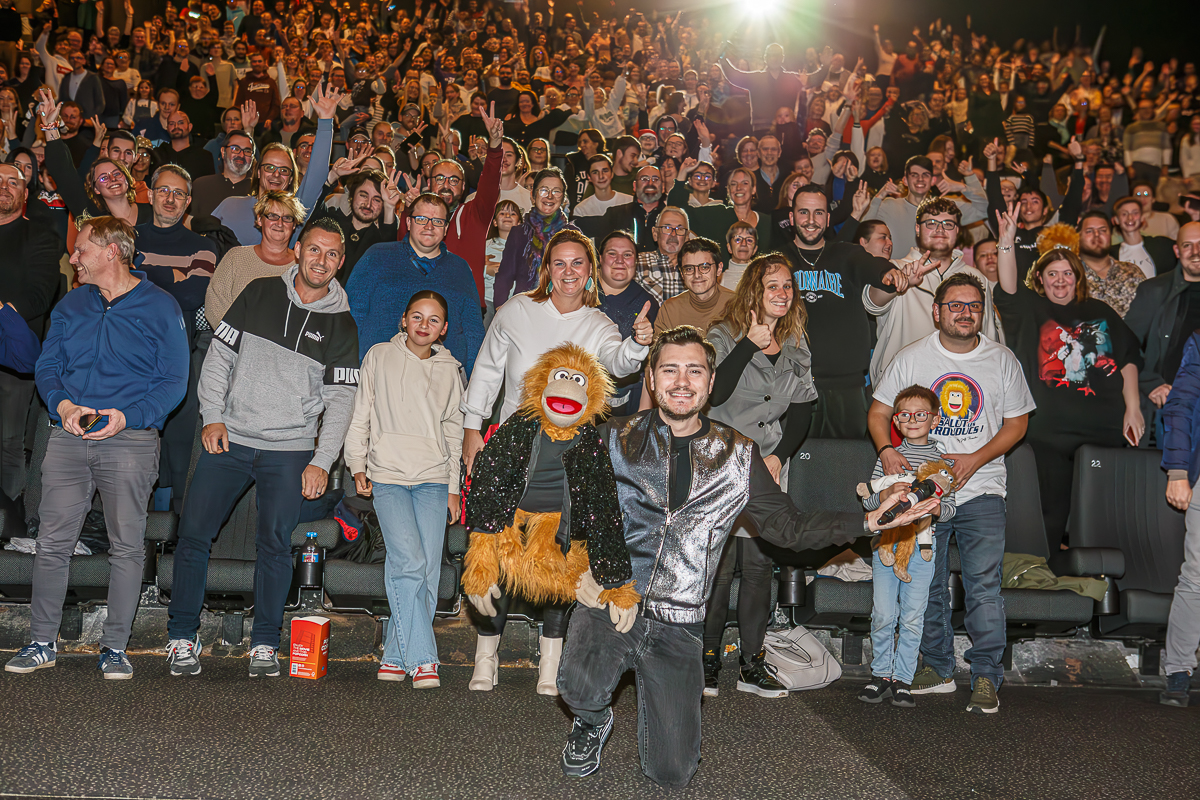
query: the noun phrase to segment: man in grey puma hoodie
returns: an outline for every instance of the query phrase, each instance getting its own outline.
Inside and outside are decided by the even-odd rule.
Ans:
[[[344,237],[337,223],[323,218],[311,224],[295,247],[298,263],[281,276],[254,279],[235,300],[216,331],[202,369],[198,388],[203,446],[185,500],[175,555],[168,630],[168,662],[172,675],[200,673],[198,633],[211,544],[237,501],[252,483],[257,484],[258,526],[256,535],[255,610],[251,644],[250,677],[280,675],[277,656],[284,605],[292,577],[291,532],[296,525],[304,498],[314,499],[324,492],[330,467],[340,451],[348,427],[359,374],[358,335],[343,287],[333,279],[344,258]]]

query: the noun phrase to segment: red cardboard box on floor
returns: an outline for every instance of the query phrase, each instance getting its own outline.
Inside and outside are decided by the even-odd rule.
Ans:
[[[289,674],[294,677],[318,679],[324,676],[327,670],[330,628],[330,619],[319,616],[293,618],[291,624]]]

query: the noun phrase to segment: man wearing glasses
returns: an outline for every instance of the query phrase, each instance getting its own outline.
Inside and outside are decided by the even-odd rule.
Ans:
[[[719,245],[710,239],[698,237],[685,242],[679,249],[679,271],[686,291],[671,297],[663,302],[655,322],[655,334],[682,325],[691,325],[701,331],[707,331],[710,324],[721,315],[734,295],[733,291],[720,284],[723,270]],[[664,218],[674,216],[664,213]]]
[[[466,261],[475,280],[477,293],[476,302],[476,315],[481,323],[484,306],[484,282],[485,246],[500,188],[500,178],[503,154],[501,146],[503,135],[503,122],[495,113],[494,103],[490,111],[480,108],[480,118],[489,135],[487,154],[480,176],[476,192],[463,203],[467,186],[465,170],[457,160],[441,159],[430,170],[430,185],[432,193],[439,197],[448,209],[448,223],[443,232],[443,242],[448,250]],[[411,211],[405,211],[399,218],[399,235],[404,238],[409,232],[408,218]],[[394,325],[387,338],[391,338],[395,331]],[[456,353],[461,363],[467,363]],[[363,261],[371,254],[369,250]]]
[[[236,129],[226,132],[220,151],[221,173],[196,179],[193,184],[191,212],[194,216],[208,216],[228,197],[247,194],[249,189],[249,175],[255,159],[255,143],[248,132]]]
[[[892,445],[891,429],[895,398],[906,386],[927,386],[938,396],[941,418],[932,434],[950,451],[946,457],[955,465],[957,513],[953,519],[936,526],[934,571],[925,618],[921,651],[924,664],[913,679],[912,694],[951,693],[958,689],[954,681],[955,656],[948,589],[948,540],[954,533],[961,558],[966,608],[965,625],[973,646],[964,656],[971,666],[972,692],[967,711],[989,714],[999,711],[997,691],[1003,678],[1003,652],[1006,645],[1006,616],[1000,593],[1000,569],[1004,553],[1006,472],[1003,455],[1021,441],[1035,404],[1016,356],[1006,347],[980,334],[985,314],[985,289],[976,276],[960,271],[939,283],[931,303],[935,331],[898,352],[876,386],[867,422],[885,474],[898,474],[913,467]]]
[[[585,218],[580,230],[598,241],[614,230],[628,230],[634,233],[640,253],[646,254],[655,250],[658,240],[656,231],[660,215],[666,211],[665,194],[666,190],[659,169],[653,166],[644,166],[637,170],[634,185],[634,202],[609,207],[600,218]],[[672,256],[669,280],[673,281],[674,292],[664,297],[671,297],[684,289],[675,272]],[[646,286],[660,301],[664,299],[655,289]],[[680,246],[686,237],[686,231],[684,237],[677,242]],[[639,265],[639,283],[642,270]],[[614,163],[614,176],[617,167]]]
[[[961,211],[951,199],[928,197],[918,209],[915,230],[917,244],[902,258],[893,259],[892,263],[906,275],[909,286],[904,293],[875,295],[867,291],[862,294],[865,310],[878,318],[878,341],[874,349],[870,368],[871,382],[876,384],[895,355],[906,346],[933,333],[935,329],[930,313],[930,303],[940,283],[953,274],[964,273],[974,276],[985,290],[981,333],[992,340],[1003,343],[1004,339],[993,305],[990,284],[982,274],[963,260],[961,251],[956,249],[961,223]]]
[[[212,334],[204,312],[205,296],[218,261],[215,249],[204,236],[190,230],[183,223],[191,197],[192,182],[187,172],[177,165],[167,164],[155,171],[150,180],[153,221],[135,227],[139,254],[134,265],[145,271],[147,278],[173,296],[182,310],[191,356],[188,390],[183,404],[168,416],[164,425],[159,465],[159,487],[173,494],[173,508],[178,513],[182,508],[182,500],[198,416],[197,386],[202,365]]]
[[[641,236],[638,241],[639,251],[636,280],[661,304],[685,291],[686,287],[680,269],[679,255],[689,235],[689,225],[687,213],[682,209],[672,206],[662,208],[651,228],[652,242],[657,247],[649,252],[642,251]],[[606,219],[613,213],[611,209],[606,215]]]
[[[358,326],[360,358],[374,345],[391,339],[398,329],[400,319],[412,296],[418,291],[432,289],[442,295],[447,303],[448,328],[443,341],[452,354],[464,367],[469,378],[484,337],[482,317],[479,310],[479,297],[471,270],[464,259],[449,250],[445,242],[448,228],[452,223],[446,202],[440,195],[426,193],[418,196],[408,208],[407,235],[398,242],[375,244],[361,258],[347,282],[346,291],[350,298],[350,310]]]

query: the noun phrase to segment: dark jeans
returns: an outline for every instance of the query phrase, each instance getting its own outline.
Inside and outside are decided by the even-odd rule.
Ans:
[[[764,551],[762,539],[730,536],[726,543],[706,612],[703,649],[719,651],[728,613],[731,584],[736,564],[740,562],[741,568],[737,607],[737,619],[742,652],[746,657],[755,655],[762,650],[766,630],[770,617],[770,596],[774,567],[772,557]]]
[[[171,508],[178,514],[182,512],[183,499],[199,415],[198,381],[213,333],[205,330],[196,334],[190,356],[190,368],[187,393],[183,402],[168,416],[163,428],[162,447],[159,469],[159,488],[169,487],[173,489]]]
[[[861,439],[867,436],[867,410],[869,402],[865,385],[845,387],[845,379],[839,379],[831,385],[823,383],[821,379],[814,379],[818,395],[813,414],[812,425],[809,434],[809,438]]]
[[[966,605],[965,627],[973,645],[965,654],[973,676],[981,675],[990,679],[998,689],[1003,679],[1002,659],[1007,640],[1004,602],[1000,595],[1002,563],[1004,553],[1006,508],[1004,499],[995,495],[982,495],[958,506],[955,517],[936,526],[934,556],[935,569],[924,619],[924,630],[921,652],[924,664],[931,667],[942,677],[952,677],[955,665],[954,640],[948,589],[948,543],[951,533],[955,536],[961,559]]]
[[[594,726],[607,720],[613,692],[625,671],[635,669],[638,709],[638,745],[643,774],[662,786],[684,787],[696,771],[700,758],[701,722],[700,706],[704,683],[701,639],[686,628],[639,616],[628,633],[618,633],[606,609],[579,608],[573,613],[559,669],[558,686],[562,698],[577,717]]]
[[[258,526],[255,541],[257,555],[254,578],[254,622],[250,644],[279,647],[284,605],[293,575],[291,534],[298,521],[302,501],[301,486],[302,474],[312,457],[312,451],[280,451],[258,450],[230,442],[230,452],[214,455],[202,450],[185,500],[175,555],[168,629],[170,639],[191,639],[199,629],[211,545],[236,504],[252,483],[257,485]]]
[[[480,636],[498,636],[502,634],[506,623],[511,597],[507,589],[502,584],[500,588],[501,596],[493,601],[498,614],[491,618],[484,617],[471,606],[469,610],[469,616]],[[547,638],[563,638],[567,630],[567,613],[570,608],[570,603],[549,603],[543,606],[543,628],[542,635]]]

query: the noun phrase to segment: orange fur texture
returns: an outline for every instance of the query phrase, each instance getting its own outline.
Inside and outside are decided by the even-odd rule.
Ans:
[[[520,411],[537,419],[548,436],[554,441],[565,441],[573,438],[580,426],[594,421],[596,417],[607,409],[608,398],[614,393],[613,382],[607,371],[589,351],[575,344],[560,345],[544,353],[526,373],[522,383]],[[542,394],[550,380],[551,373],[558,368],[567,368],[585,375],[588,383],[586,388],[588,403],[577,423],[569,428],[562,428],[555,425],[546,417],[542,402]]]
[[[888,553],[888,557],[881,554],[881,561],[886,565],[891,566],[898,579],[906,583],[912,581],[906,567],[915,550],[917,534],[933,525],[932,516],[925,516],[907,525],[881,531],[878,549]],[[943,459],[922,464],[915,473],[916,481],[924,480],[944,469],[953,477],[952,466]],[[952,478],[949,489],[953,490],[954,482]],[[892,554],[892,545],[896,545],[896,552]]]
[[[599,601],[602,606],[610,602],[622,609],[627,609],[640,602],[641,596],[635,589],[636,582],[631,581],[625,585],[602,591],[599,596]]]
[[[577,580],[589,567],[586,542],[573,541],[565,558],[555,538],[561,517],[558,513],[530,513],[518,509],[513,524],[495,535],[473,532],[463,582],[468,594],[482,594],[471,589],[489,576],[494,575],[495,579],[483,586],[485,591],[493,583],[503,586],[509,593],[521,596],[535,605],[553,601],[569,602],[574,600]],[[495,558],[493,572],[485,554],[478,559],[480,566],[472,571],[475,562],[470,556],[476,547],[476,535],[490,538]],[[468,572],[472,573],[472,586],[468,586]],[[484,545],[482,551],[487,554],[488,548]]]

